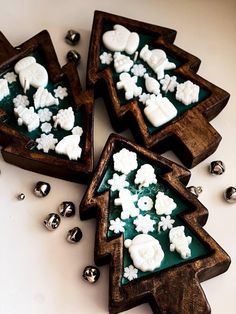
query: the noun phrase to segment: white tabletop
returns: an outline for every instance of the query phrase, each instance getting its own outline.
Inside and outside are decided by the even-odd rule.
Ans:
[[[228,105],[211,123],[223,138],[217,151],[210,157],[192,170],[191,185],[200,185],[204,188],[199,200],[209,209],[209,219],[204,229],[219,243],[232,258],[232,264],[227,272],[202,284],[204,291],[211,306],[213,314],[236,314],[236,300],[235,296],[236,286],[236,248],[235,244],[236,232],[236,204],[227,204],[221,196],[226,187],[236,185],[236,152],[235,148],[236,128],[236,109],[235,105],[236,91],[235,71],[236,67],[236,4],[235,0],[195,1],[154,1],[126,0],[112,1],[108,0],[66,1],[47,1],[14,0],[10,1],[1,1],[0,14],[0,29],[14,46],[23,42],[43,29],[47,29],[50,33],[62,66],[66,62],[65,55],[70,48],[64,41],[65,34],[71,27],[81,32],[81,40],[77,48],[83,56],[79,70],[83,86],[85,79],[86,59],[94,10],[97,9],[175,29],[178,33],[175,44],[200,58],[202,62],[199,73],[203,77],[228,91],[231,95]],[[6,163],[0,158],[0,179],[1,202],[0,208],[0,314],[89,314],[93,313],[102,314],[108,313],[108,266],[101,267],[101,277],[95,285],[90,285],[81,278],[82,271],[85,266],[93,263],[93,256],[95,220],[81,222],[78,215],[73,218],[63,219],[58,231],[48,232],[42,225],[43,218],[50,212],[56,211],[58,205],[64,200],[70,200],[76,203],[78,209],[81,198],[85,190],[85,186],[48,177],[21,169]],[[97,159],[106,140],[112,131],[102,100],[97,100],[95,110],[95,155]],[[39,179],[51,183],[52,190],[45,199],[37,199],[32,192],[33,186]],[[67,230],[76,225],[80,226],[83,232],[83,238],[79,244],[73,246],[65,241]],[[218,159],[223,160],[226,165],[226,173],[219,177],[209,175],[207,168],[210,162]],[[126,313],[144,314],[152,312],[149,306],[146,304],[127,311]],[[17,201],[16,196],[22,192],[27,196],[24,201]],[[178,162],[171,152],[164,155]],[[125,135],[132,138],[128,131]]]

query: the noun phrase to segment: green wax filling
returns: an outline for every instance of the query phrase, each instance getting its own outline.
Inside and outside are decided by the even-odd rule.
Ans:
[[[149,196],[153,201],[154,206],[157,192],[164,192],[164,194],[172,198],[177,205],[170,217],[175,220],[173,227],[180,226],[185,226],[185,236],[192,236],[192,241],[189,247],[191,251],[191,256],[184,260],[176,251],[172,252],[170,251],[169,230],[163,231],[158,232],[158,224],[161,216],[156,214],[156,211],[154,207],[148,211],[139,210],[141,215],[150,215],[151,219],[155,221],[154,230],[155,231],[147,233],[159,241],[165,255],[159,268],[155,269],[154,272],[157,272],[185,263],[187,261],[198,259],[210,254],[210,249],[205,245],[198,238],[189,228],[186,224],[180,217],[180,215],[191,210],[189,204],[185,201],[168,185],[162,180],[161,175],[165,172],[157,166],[153,165],[157,179],[157,184],[152,184],[148,187],[144,187],[140,188],[133,183],[138,169],[144,164],[146,163],[144,159],[138,157],[138,168],[132,171],[128,174],[126,179],[129,183],[128,189],[130,190],[132,194],[137,194],[139,199],[143,196]],[[109,216],[107,238],[111,239],[119,235],[110,230],[109,231],[110,221],[120,217],[121,211],[122,210],[121,206],[115,206],[114,201],[119,195],[119,191],[111,191],[108,182],[108,180],[112,178],[115,171],[113,167],[113,160],[112,156],[107,168],[101,180],[101,182],[97,190],[98,193],[102,193],[108,190],[110,194],[109,201]],[[133,223],[136,218],[129,217],[131,218],[124,220],[125,224],[124,240],[128,239],[132,239],[139,234],[135,229],[136,227]],[[128,249],[124,248],[123,265],[123,269],[133,264]],[[138,273],[138,279],[152,274],[153,272],[143,272],[139,270]],[[124,285],[130,282],[123,276],[120,284]],[[137,202],[133,203],[138,207],[137,206]]]

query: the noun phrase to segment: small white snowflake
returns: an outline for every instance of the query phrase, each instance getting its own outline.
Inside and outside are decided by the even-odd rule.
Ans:
[[[116,220],[111,220],[110,223],[109,230],[113,231],[116,234],[121,233],[119,232],[124,232],[125,231],[124,226],[125,226],[125,222],[124,222],[119,218],[114,219]]]
[[[151,94],[143,93],[139,96],[139,102],[143,103],[145,106],[148,99],[149,100],[151,96]]]
[[[126,175],[122,174],[124,175],[119,175],[116,173],[114,173],[112,179],[110,179],[109,178],[108,183],[111,187],[111,190],[114,191],[118,190],[119,191],[124,188],[129,186],[129,182],[126,181]]]
[[[155,221],[151,219],[150,215],[144,215],[146,216],[138,215],[138,216],[133,222],[136,227],[137,228],[135,228],[137,232],[143,232],[141,233],[148,234],[146,233],[150,232],[154,231],[154,227]]]
[[[162,85],[162,90],[165,92],[169,92],[167,91],[173,92],[174,92],[174,91],[178,84],[176,80],[177,79],[176,76],[170,76],[167,74],[166,74],[163,79],[160,80],[160,82]]]
[[[73,135],[77,135],[81,136],[83,133],[83,129],[81,127],[77,126],[75,127],[71,130],[71,131]]]
[[[196,102],[199,100],[199,95],[200,87],[197,85],[188,80],[189,81],[183,82],[185,83],[178,84],[176,92],[176,99],[181,102],[186,106]]]
[[[54,136],[53,134],[48,134],[48,135],[43,133],[40,138],[37,138],[36,140],[37,144],[38,142],[37,149],[42,150],[47,154],[50,149],[53,150],[55,149],[55,144],[59,142],[58,141]]]
[[[141,197],[138,201],[138,206],[141,210],[145,211],[149,211],[150,210],[153,208],[153,204],[154,204],[152,200],[149,196],[145,196]]]
[[[7,73],[3,76],[8,82],[10,84],[16,81],[17,77],[17,75],[13,72],[9,72]]]
[[[42,132],[46,133],[50,133],[52,129],[52,125],[50,123],[46,122],[42,124],[41,127]]]
[[[27,96],[25,95],[19,95],[21,94],[17,95],[13,100],[14,106],[16,108],[20,106],[25,107],[29,106],[30,103]]]
[[[173,225],[175,221],[173,218],[172,220],[170,215],[169,215],[165,217],[163,216],[161,217],[161,221],[158,222],[158,231],[159,233],[162,227],[163,232],[164,231],[166,231],[168,229],[172,229],[173,227]]]
[[[129,265],[129,266],[124,268],[124,278],[126,278],[130,281],[131,281],[137,278],[138,276],[138,269],[136,269],[133,265]]]
[[[38,115],[41,123],[42,122],[48,122],[50,121],[53,114],[52,113],[48,108],[46,108],[38,110]]]
[[[124,148],[117,153],[113,155],[114,167],[115,171],[122,172],[122,173],[127,175],[129,173],[133,170],[134,170],[138,167],[137,158],[137,154],[128,150]]]
[[[107,64],[107,65],[111,64],[111,63],[113,60],[112,54],[110,53],[104,52],[99,56],[101,57],[99,57],[102,64]]]
[[[143,164],[138,170],[135,177],[134,183],[139,185],[139,188],[146,187],[147,187],[152,184],[156,184],[157,182],[157,181],[154,168],[149,164]]]
[[[62,100],[67,96],[68,96],[67,88],[66,87],[58,86],[55,90],[54,88],[55,97],[56,97]]]
[[[139,77],[143,77],[146,72],[146,68],[142,65],[144,64],[134,64],[131,70],[131,71],[134,75]]]

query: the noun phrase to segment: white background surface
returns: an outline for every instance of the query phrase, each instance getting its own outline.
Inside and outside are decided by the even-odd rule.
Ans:
[[[198,74],[230,92],[231,98],[227,106],[219,116],[212,121],[213,125],[224,138],[215,154],[210,157],[192,170],[191,185],[201,185],[204,190],[199,199],[209,209],[209,218],[205,228],[208,232],[228,253],[233,261],[227,273],[203,283],[202,285],[212,309],[212,314],[236,314],[236,248],[235,244],[236,230],[236,205],[226,203],[221,196],[226,187],[236,185],[236,155],[235,150],[236,128],[236,110],[235,106],[236,90],[235,70],[236,66],[236,1],[203,1],[188,1],[122,0],[118,1],[104,0],[97,1],[93,0],[80,1],[76,0],[6,1],[1,0],[0,15],[0,29],[14,46],[18,45],[43,29],[47,29],[51,35],[61,64],[65,64],[65,55],[70,48],[64,41],[64,36],[68,29],[73,28],[81,32],[81,41],[77,48],[83,57],[79,70],[82,82],[85,81],[86,58],[94,10],[98,9],[174,29],[178,31],[175,44],[203,60]],[[93,263],[93,254],[95,221],[80,222],[78,215],[71,219],[63,219],[60,228],[54,232],[48,232],[42,225],[43,218],[50,212],[56,211],[57,206],[64,200],[74,201],[78,205],[85,190],[85,186],[48,177],[20,169],[4,162],[1,157],[0,162],[1,173],[0,185],[0,314],[89,314],[93,313],[102,314],[108,313],[108,267],[101,267],[101,279],[94,285],[90,285],[81,279],[82,270],[87,265]],[[97,101],[95,109],[95,155],[97,159],[108,136],[112,132],[102,101]],[[32,192],[33,185],[41,179],[51,183],[52,191],[45,199],[37,199]],[[71,245],[66,242],[65,236],[69,228],[77,225],[81,227],[84,236],[79,245]],[[208,174],[207,168],[210,162],[219,159],[223,160],[226,165],[226,173],[220,177],[214,177]],[[143,305],[126,312],[138,314],[152,313],[148,305]],[[20,203],[15,197],[21,192],[26,193],[26,199]],[[177,160],[172,153],[166,153],[167,157]]]

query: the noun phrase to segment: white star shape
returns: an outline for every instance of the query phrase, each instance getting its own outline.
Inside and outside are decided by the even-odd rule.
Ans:
[[[151,219],[150,215],[144,215],[146,216],[138,215],[138,216],[133,222],[136,227],[137,228],[135,228],[137,232],[143,232],[141,233],[148,234],[146,233],[150,232],[154,231],[154,227],[155,221]]]
[[[52,128],[52,125],[50,123],[46,122],[42,124],[41,127],[42,132],[46,133],[50,133]]]
[[[7,73],[3,76],[8,82],[10,84],[16,81],[17,77],[17,75],[13,72],[9,72]]]
[[[110,179],[109,178],[108,183],[111,187],[111,190],[114,191],[118,190],[119,191],[124,188],[129,186],[129,182],[126,181],[126,175],[122,174],[124,175],[119,175],[116,173],[114,173],[112,179]]]
[[[134,64],[131,70],[131,71],[134,75],[139,77],[143,77],[146,72],[146,68],[142,65],[144,64]]]
[[[55,144],[59,142],[58,141],[54,136],[53,134],[48,134],[48,135],[43,133],[40,138],[37,138],[36,140],[37,144],[38,142],[37,149],[42,150],[43,150],[44,153],[48,153],[49,150],[54,150],[55,148]]]
[[[55,97],[56,97],[62,100],[67,96],[68,96],[67,88],[66,87],[58,86],[55,90],[54,88]]]
[[[38,117],[39,115],[40,122],[48,122],[50,121],[53,114],[52,113],[48,108],[43,108],[45,109],[40,109],[38,112]]]
[[[163,216],[161,217],[161,221],[158,222],[158,231],[159,233],[162,227],[163,232],[164,231],[166,231],[168,229],[172,229],[173,227],[173,225],[175,221],[173,218],[172,220],[170,215],[166,216],[167,217]]]
[[[137,278],[138,276],[138,269],[137,269],[132,265],[127,266],[129,267],[125,267],[124,272],[124,278],[126,278],[130,281],[131,281]]]
[[[112,54],[110,53],[104,52],[99,56],[101,57],[99,57],[102,64],[107,64],[107,65],[111,64],[111,63],[113,60]]]
[[[113,231],[116,234],[121,233],[119,232],[124,232],[125,231],[124,226],[125,226],[125,222],[124,222],[119,218],[114,219],[116,220],[111,220],[110,223],[109,230]]]

